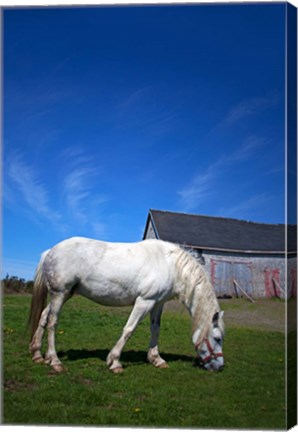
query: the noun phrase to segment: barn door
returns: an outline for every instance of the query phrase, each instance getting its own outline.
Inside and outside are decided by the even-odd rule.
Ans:
[[[223,296],[228,295],[233,297],[236,295],[242,297],[243,294],[239,288],[234,284],[234,279],[248,295],[252,295],[252,289],[253,285],[252,280],[252,271],[250,263],[243,263],[211,259],[211,280],[215,290],[217,296]]]
[[[243,263],[235,263],[234,266],[234,279],[248,295],[252,296],[252,272],[251,267],[249,264]],[[242,293],[240,289],[236,286],[238,296],[242,297]]]
[[[211,259],[211,280],[215,291],[217,296],[233,295],[233,267],[231,262],[227,262],[219,261]]]
[[[280,297],[281,293],[280,292],[280,270],[277,268],[273,269],[266,269],[265,272],[265,288],[266,296],[267,298],[276,297]]]

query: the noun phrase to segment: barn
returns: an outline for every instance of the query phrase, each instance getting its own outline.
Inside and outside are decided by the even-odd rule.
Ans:
[[[285,225],[258,223],[228,218],[155,210],[150,210],[147,219],[143,239],[155,238],[176,243],[190,251],[207,270],[218,297],[226,298],[247,296],[253,299],[257,298],[284,297],[296,296],[296,226],[288,226],[287,243]],[[285,252],[286,242],[288,251]]]

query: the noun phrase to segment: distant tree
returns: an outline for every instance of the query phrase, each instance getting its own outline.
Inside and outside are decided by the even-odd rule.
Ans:
[[[4,293],[9,294],[17,293],[20,294],[28,293],[32,293],[33,285],[33,281],[27,281],[23,278],[20,278],[16,276],[9,276],[9,274],[6,274],[5,278],[1,280],[2,290],[3,288]]]

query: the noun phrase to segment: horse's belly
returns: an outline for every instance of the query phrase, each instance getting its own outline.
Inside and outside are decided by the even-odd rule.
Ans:
[[[81,295],[102,305],[109,306],[128,306],[134,304],[137,295],[135,295],[117,284],[118,283],[106,285],[103,283],[99,284],[89,281],[89,283],[80,283],[76,288],[75,292]]]

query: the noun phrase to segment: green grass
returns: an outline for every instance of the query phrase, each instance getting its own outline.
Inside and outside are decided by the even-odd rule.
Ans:
[[[56,375],[46,365],[36,365],[31,362],[25,330],[31,296],[10,295],[3,298],[4,317],[3,322],[3,424],[109,425],[194,428],[245,428],[276,429],[285,428],[284,334],[277,332],[271,332],[228,326],[224,345],[225,369],[220,373],[206,372],[192,366],[194,352],[190,335],[191,322],[187,314],[168,311],[163,313],[160,341],[160,350],[170,367],[161,371],[146,363],[146,355],[149,338],[149,318],[145,319],[124,349],[122,360],[125,370],[122,375],[113,375],[107,368],[105,361],[108,352],[119,337],[129,313],[129,309],[103,308],[81,297],[75,297],[66,304],[62,312],[57,334],[57,349],[68,372]]]

